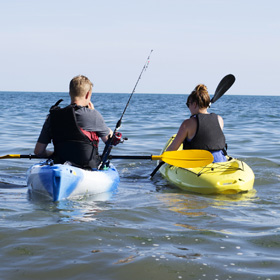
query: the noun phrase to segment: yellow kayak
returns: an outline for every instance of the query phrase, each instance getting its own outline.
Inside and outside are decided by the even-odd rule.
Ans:
[[[251,168],[244,162],[233,158],[229,157],[227,162],[212,163],[205,166],[193,168],[182,168],[173,166],[165,163],[159,170],[166,179],[183,190],[203,194],[234,194],[242,192],[246,192],[253,189],[254,179],[254,174]],[[162,152],[171,144],[176,135],[173,135],[166,144]],[[180,151],[182,148],[182,144],[179,149]]]

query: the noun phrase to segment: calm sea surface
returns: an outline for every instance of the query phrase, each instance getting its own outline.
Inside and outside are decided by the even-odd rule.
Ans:
[[[185,193],[171,186],[158,174],[149,180],[149,175],[157,164],[148,160],[113,160],[121,178],[118,192],[112,197],[87,197],[77,200],[67,200],[56,203],[43,201],[33,201],[28,198],[25,180],[26,170],[37,161],[24,159],[0,160],[0,279],[10,280],[27,279],[57,279],[142,280],[203,279],[207,280],[246,279],[280,280],[280,97],[258,96],[232,96],[228,94],[219,99],[209,110],[223,116],[229,154],[246,162],[253,170],[256,176],[254,190],[248,194],[211,196]],[[176,132],[183,119],[190,116],[185,104],[186,95],[134,94],[124,117],[120,131],[129,139],[113,149],[112,154],[129,155],[141,155],[160,154],[161,149],[170,136]],[[13,154],[28,154],[32,152],[49,107],[62,97],[65,105],[69,102],[68,93],[0,92],[1,107],[0,114],[0,155]],[[121,115],[129,98],[128,94],[93,94],[94,105],[102,114],[107,124],[113,129]]]

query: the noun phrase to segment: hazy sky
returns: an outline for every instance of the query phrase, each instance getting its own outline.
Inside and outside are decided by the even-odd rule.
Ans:
[[[280,77],[280,0],[274,0],[140,0],[29,0],[0,0],[0,91],[58,91],[67,92],[69,83],[72,77],[82,73],[87,76],[94,82],[94,92],[131,92],[152,48],[153,50],[148,70],[144,73],[136,90],[137,93],[188,93],[199,83],[205,83],[212,94],[219,82],[225,74],[233,73],[236,77],[236,82],[227,94],[280,95],[280,88],[278,84]]]

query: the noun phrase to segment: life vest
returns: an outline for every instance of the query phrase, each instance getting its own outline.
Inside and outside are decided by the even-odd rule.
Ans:
[[[213,113],[209,114],[199,114],[195,115],[197,122],[197,130],[195,136],[191,140],[185,139],[183,143],[183,149],[201,149],[211,151],[225,150],[226,145],[225,138],[224,134],[220,126],[217,115]]]
[[[98,141],[99,139],[96,133],[91,132],[92,140],[84,134],[78,125],[76,119],[75,110],[79,108],[75,105],[70,105],[64,108],[61,108],[58,106],[59,102],[50,108],[50,117],[51,129],[54,147],[54,163],[63,163],[67,161],[71,162],[73,164],[83,168],[97,168],[100,160],[98,152]]]

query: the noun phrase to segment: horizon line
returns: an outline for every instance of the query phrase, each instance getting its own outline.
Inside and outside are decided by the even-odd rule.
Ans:
[[[59,94],[63,93],[64,94],[68,94],[68,92],[60,91],[11,91],[13,90],[7,91],[1,91],[0,89],[0,93],[55,93]],[[248,93],[244,94],[240,93],[236,93],[234,94],[229,94],[232,96],[241,96],[239,95],[246,96],[280,96],[280,94],[271,94],[267,95],[263,94],[252,94]],[[164,92],[160,93],[148,93],[134,92],[134,94],[150,94],[148,95],[156,94],[169,95],[167,94],[178,95],[189,95],[186,93],[168,93]],[[93,96],[95,94],[130,94],[132,93],[124,92],[92,92]],[[214,95],[215,94],[210,94],[210,96]]]

